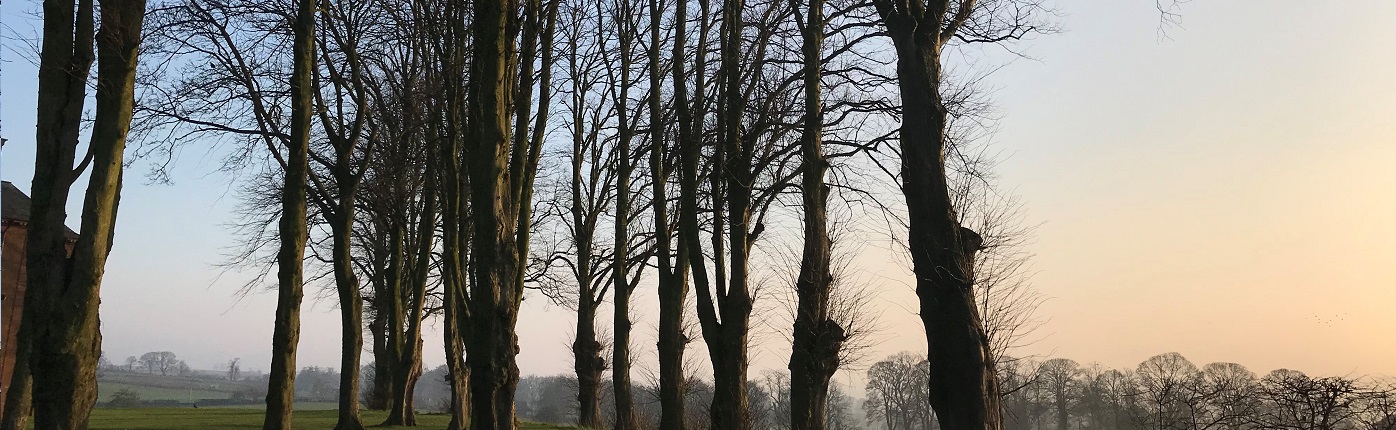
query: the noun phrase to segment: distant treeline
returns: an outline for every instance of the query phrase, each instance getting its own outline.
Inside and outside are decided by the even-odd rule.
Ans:
[[[998,361],[1006,430],[1396,430],[1396,379],[1344,376],[1310,376],[1295,370],[1279,369],[1260,376],[1237,363],[1211,363],[1198,367],[1177,352],[1153,356],[1131,369],[1108,369],[1096,364],[1082,365],[1066,357],[1041,360],[1004,358]],[[871,428],[894,430],[938,429],[928,405],[926,382],[927,366],[924,357],[902,352],[877,363],[868,370],[866,398],[863,404]]]

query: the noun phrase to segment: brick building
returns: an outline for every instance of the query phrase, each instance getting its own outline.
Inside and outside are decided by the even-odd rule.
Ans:
[[[3,251],[0,255],[0,294],[0,326],[4,336],[0,340],[0,404],[3,404],[4,397],[8,390],[15,363],[14,354],[26,283],[24,259],[27,227],[30,211],[30,198],[8,181],[4,181],[0,204],[0,239],[3,243]],[[78,237],[76,233],[67,229],[69,252]]]

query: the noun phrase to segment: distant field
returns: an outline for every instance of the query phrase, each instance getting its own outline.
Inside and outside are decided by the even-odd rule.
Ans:
[[[143,400],[174,400],[182,402],[189,402],[204,399],[226,399],[239,391],[256,391],[256,387],[246,382],[232,382],[188,377],[153,375],[139,373],[109,372],[99,377],[98,388],[98,402],[110,401],[114,393],[124,389],[133,391]]]
[[[310,411],[337,410],[338,404],[334,402],[309,402],[295,401],[294,405],[295,411]],[[199,409],[211,408],[232,409],[255,409],[260,411],[265,407],[265,403],[255,403],[257,404],[235,405],[200,406]]]
[[[130,409],[100,409],[93,410],[89,430],[178,430],[231,429],[260,429],[264,412],[260,409],[226,408],[152,408]],[[332,429],[337,418],[335,410],[305,411],[298,410],[293,417],[293,424],[296,428],[315,429]],[[449,416],[436,414],[418,414],[418,430],[443,429],[449,424]],[[363,411],[362,416],[365,424],[371,426],[382,422],[386,416],[386,411]],[[520,428],[530,430],[567,429],[572,428],[525,422]],[[379,428],[398,428],[394,427],[374,427]]]
[[[224,391],[215,391],[204,389],[155,387],[118,382],[108,382],[99,382],[99,401],[103,402],[110,401],[113,393],[124,389],[133,391],[144,400],[177,400],[183,402],[190,402],[202,399],[221,399],[228,398],[231,393]]]

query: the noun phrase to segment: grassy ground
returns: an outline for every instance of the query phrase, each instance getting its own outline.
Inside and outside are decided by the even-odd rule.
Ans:
[[[90,420],[90,430],[150,430],[261,429],[263,411],[259,409],[221,408],[158,408],[120,409],[100,408],[94,410]],[[336,421],[336,410],[320,410],[316,411],[297,411],[293,418],[293,427],[300,429],[332,429]],[[450,416],[418,414],[418,429],[427,430],[443,429],[448,425]],[[386,415],[384,411],[362,411],[362,419],[366,425],[372,426],[383,421]],[[570,428],[541,424],[525,423],[520,429],[531,430],[566,429]],[[393,427],[372,427],[377,428],[397,428]]]

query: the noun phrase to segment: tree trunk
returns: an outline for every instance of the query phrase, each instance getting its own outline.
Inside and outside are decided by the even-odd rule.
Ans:
[[[0,416],[0,430],[25,430],[29,416],[32,414],[32,406],[30,402],[32,391],[28,360],[29,354],[28,342],[25,338],[23,323],[22,320],[16,341],[15,363],[12,369],[12,378],[4,397],[5,399],[3,416]]]
[[[311,0],[298,0],[294,28],[293,56],[294,62],[290,85],[292,97],[291,128],[290,138],[286,140],[284,183],[281,191],[282,213],[279,226],[281,243],[277,258],[279,291],[273,338],[271,368],[263,429],[268,430],[290,429],[296,367],[296,353],[300,331],[300,310],[303,294],[303,259],[306,239],[308,151],[313,103],[311,75],[314,69],[315,2]]]
[[[632,327],[629,308],[631,288],[628,276],[630,206],[631,180],[631,156],[630,147],[634,132],[629,122],[630,70],[632,63],[633,25],[634,15],[630,8],[631,1],[621,0],[621,19],[616,24],[622,27],[620,45],[620,66],[621,70],[620,89],[617,99],[618,142],[616,146],[617,155],[616,204],[614,231],[615,249],[612,274],[613,312],[612,379],[615,409],[614,430],[636,430],[637,424],[634,413],[630,374],[630,334]]]
[[[101,342],[98,318],[99,290],[107,256],[111,248],[122,183],[122,161],[134,105],[134,82],[145,4],[142,0],[109,1],[101,7],[102,26],[96,37],[98,60],[97,106],[88,153],[92,171],[85,195],[78,241],[68,255],[64,208],[71,184],[85,167],[73,168],[85,84],[92,59],[93,6],[90,0],[83,0],[74,11],[72,3],[45,2],[45,39],[40,62],[39,121],[31,219],[28,234],[28,286],[23,320],[32,386],[36,429],[85,429],[97,396],[96,371]]]
[[[630,334],[633,324],[629,316],[629,287],[624,270],[617,270],[613,275],[617,277],[613,286],[615,293],[615,303],[613,327],[615,333],[612,354],[612,379],[615,407],[614,430],[635,430],[639,427],[634,412],[634,401],[632,396],[630,372]],[[625,236],[624,227],[625,221],[617,219],[617,243],[628,243],[628,239],[622,240]],[[619,206],[628,208],[628,203],[618,203]],[[620,189],[626,190],[628,186]]]
[[[519,349],[515,332],[522,291],[519,275],[521,262],[516,233],[519,218],[514,209],[522,202],[512,200],[511,174],[522,173],[508,170],[510,147],[509,109],[515,80],[508,63],[514,51],[512,20],[516,6],[512,0],[482,0],[473,3],[473,51],[469,77],[470,101],[467,139],[473,227],[472,245],[473,267],[469,308],[472,331],[468,339],[466,361],[470,370],[471,416],[469,426],[474,430],[513,430],[515,426],[514,397],[519,375],[515,359]]]
[[[421,364],[422,339],[421,330],[431,260],[436,226],[437,192],[436,163],[427,162],[425,168],[421,210],[417,220],[417,230],[412,237],[416,248],[411,258],[400,258],[399,277],[407,282],[398,283],[404,287],[394,292],[389,342],[389,351],[393,354],[390,363],[393,375],[389,415],[383,424],[391,426],[416,426],[415,414],[412,396],[417,381],[422,373]],[[409,252],[403,247],[399,247],[400,252]]]
[[[80,173],[72,171],[85,95],[85,86],[93,59],[93,2],[84,0],[75,7],[72,2],[52,1],[43,3],[44,31],[39,74],[35,169],[31,190],[31,215],[26,238],[27,287],[16,346],[16,365],[12,372],[11,386],[19,389],[6,394],[3,426],[8,429],[23,429],[31,412],[37,413],[38,405],[32,404],[30,396],[38,397],[43,384],[66,384],[69,391],[77,388],[78,380],[61,381],[62,375],[42,375],[38,365],[47,359],[42,353],[44,338],[56,335],[49,327],[73,316],[49,315],[58,297],[53,297],[66,280],[68,257],[65,232],[66,206],[72,181]],[[73,403],[61,400],[57,408]]]
[[[449,288],[443,301],[445,309],[443,318],[445,355],[451,395],[449,412],[452,416],[446,430],[463,430],[468,422],[470,400],[469,391],[469,371],[464,360],[464,341],[467,337],[461,328],[463,317],[463,299],[459,292],[463,288],[457,280],[455,286],[442,288]]]
[[[595,303],[589,303],[579,307],[577,318],[577,337],[573,345],[575,371],[577,375],[579,411],[578,422],[580,427],[594,429],[602,428],[600,402],[600,393],[602,373],[605,361],[601,358],[600,343],[596,340],[595,329]],[[584,283],[583,288],[588,288]]]
[[[668,180],[667,172],[663,171],[664,142],[656,106],[651,104],[652,128],[655,137],[651,157],[651,166],[655,176],[654,182],[655,232],[659,245],[657,255],[660,261],[659,297],[660,305],[658,344],[661,415],[660,430],[683,430],[685,426],[685,408],[686,380],[683,370],[684,349],[689,340],[683,330],[684,306],[688,288],[687,279],[691,264],[684,238],[680,237],[673,263],[676,267],[670,269],[670,234],[666,192],[664,182]],[[675,3],[673,58],[681,60],[673,62],[674,105],[678,115],[679,141],[690,140],[694,121],[690,110],[684,63],[687,16],[687,5],[685,1]],[[650,60],[652,73],[657,75],[660,19],[656,0],[650,1],[652,19]],[[656,103],[660,95],[656,84],[652,89],[652,103]],[[680,207],[680,215],[684,216],[688,208]],[[652,84],[657,83],[657,79],[652,78]]]
[[[1059,386],[1055,391],[1055,404],[1057,412],[1057,426],[1058,430],[1070,430],[1067,400],[1065,392]]]
[[[393,399],[389,413],[383,425],[388,426],[416,426],[415,407],[413,400],[415,386],[422,373],[421,355],[417,353],[407,353],[402,356],[397,368],[393,369],[395,373],[391,394]],[[417,337],[415,341],[415,349],[420,351],[422,342],[421,338]]]
[[[883,5],[878,5],[898,55],[897,67],[902,104],[901,147],[903,191],[907,204],[909,224],[908,242],[920,305],[920,315],[926,330],[930,371],[930,403],[942,428],[949,430],[997,430],[1002,427],[999,390],[985,332],[974,301],[972,265],[974,254],[981,246],[981,240],[976,233],[959,225],[949,193],[944,160],[947,114],[939,93],[942,80],[941,49],[955,29],[942,27],[939,21],[945,13],[945,2],[932,2],[941,6],[926,13],[925,26],[933,26],[931,30],[918,27],[913,19],[893,13]]]
[[[409,264],[406,260],[407,235],[405,225],[408,221],[409,205],[405,203],[406,197],[402,198],[387,219],[387,261],[380,290],[375,293],[376,318],[381,320],[383,335],[383,345],[380,356],[375,357],[376,377],[384,387],[384,405],[390,416],[398,406],[394,387],[398,386],[399,370],[403,350],[403,328],[407,320],[403,295],[404,285],[408,283],[405,266]],[[397,178],[394,186],[394,194],[405,197],[408,193],[404,179]]]
[[[465,287],[467,255],[464,251],[467,243],[465,211],[462,205],[460,162],[458,155],[459,141],[452,136],[442,140],[450,143],[444,148],[440,159],[445,162],[443,168],[443,219],[442,273],[443,343],[451,393],[449,430],[463,430],[468,412],[468,374],[463,357],[464,340],[468,331],[468,315],[465,311],[463,291]],[[450,117],[455,118],[453,109]]]
[[[371,392],[364,407],[374,410],[388,410],[392,383],[390,367],[388,363],[387,338],[386,330],[387,324],[386,317],[380,312],[374,312],[369,328],[373,343],[372,348],[374,360],[374,371]],[[386,284],[382,281],[375,281],[374,286],[374,294],[372,303],[373,309],[383,309],[382,302]]]
[[[350,185],[346,191],[342,186],[337,212],[328,218],[332,220],[334,276],[341,309],[342,341],[341,373],[338,404],[338,419],[334,430],[363,430],[359,413],[359,384],[360,352],[363,346],[362,323],[363,306],[358,279],[354,271],[350,244],[354,218],[354,191]],[[348,151],[341,151],[339,168],[348,169]]]
[[[472,239],[467,166],[461,160],[466,138],[466,90],[459,79],[446,79],[444,86],[446,96],[444,106],[444,135],[435,140],[442,143],[440,152],[436,161],[441,163],[443,215],[442,266],[443,344],[451,391],[450,418],[447,430],[463,430],[468,424],[467,418],[470,414],[469,371],[464,358],[465,348],[473,328],[467,295],[467,282],[471,277],[469,249]],[[463,76],[465,59],[459,52],[469,45],[464,17],[467,13],[461,2],[448,2],[444,12],[448,24],[445,31],[448,43],[441,44],[439,54],[442,58],[440,72],[442,76]]]
[[[805,26],[802,31],[804,68],[805,111],[801,140],[802,164],[802,188],[804,216],[804,246],[799,278],[796,283],[797,302],[790,363],[791,379],[791,429],[796,430],[825,430],[829,382],[839,366],[839,355],[845,332],[830,316],[829,303],[832,285],[830,245],[827,222],[827,206],[828,188],[823,181],[827,166],[822,149],[822,127],[823,121],[821,89],[823,25],[823,0],[809,0]]]
[[[714,395],[710,409],[712,428],[720,430],[745,430],[751,428],[747,383],[749,322],[752,305],[748,283],[749,253],[754,236],[749,233],[752,210],[753,156],[752,145],[743,139],[742,123],[746,102],[741,86],[742,0],[723,0],[719,80],[722,87],[717,105],[717,131],[719,143],[714,153],[713,204],[715,212],[721,213],[725,202],[725,213],[714,217],[714,256],[716,273],[711,283],[703,266],[703,252],[699,240],[697,171],[702,156],[696,122],[692,133],[682,140],[683,151],[681,235],[693,268],[694,283],[697,288],[697,313],[714,371]],[[727,222],[725,252],[722,239],[724,215]]]

